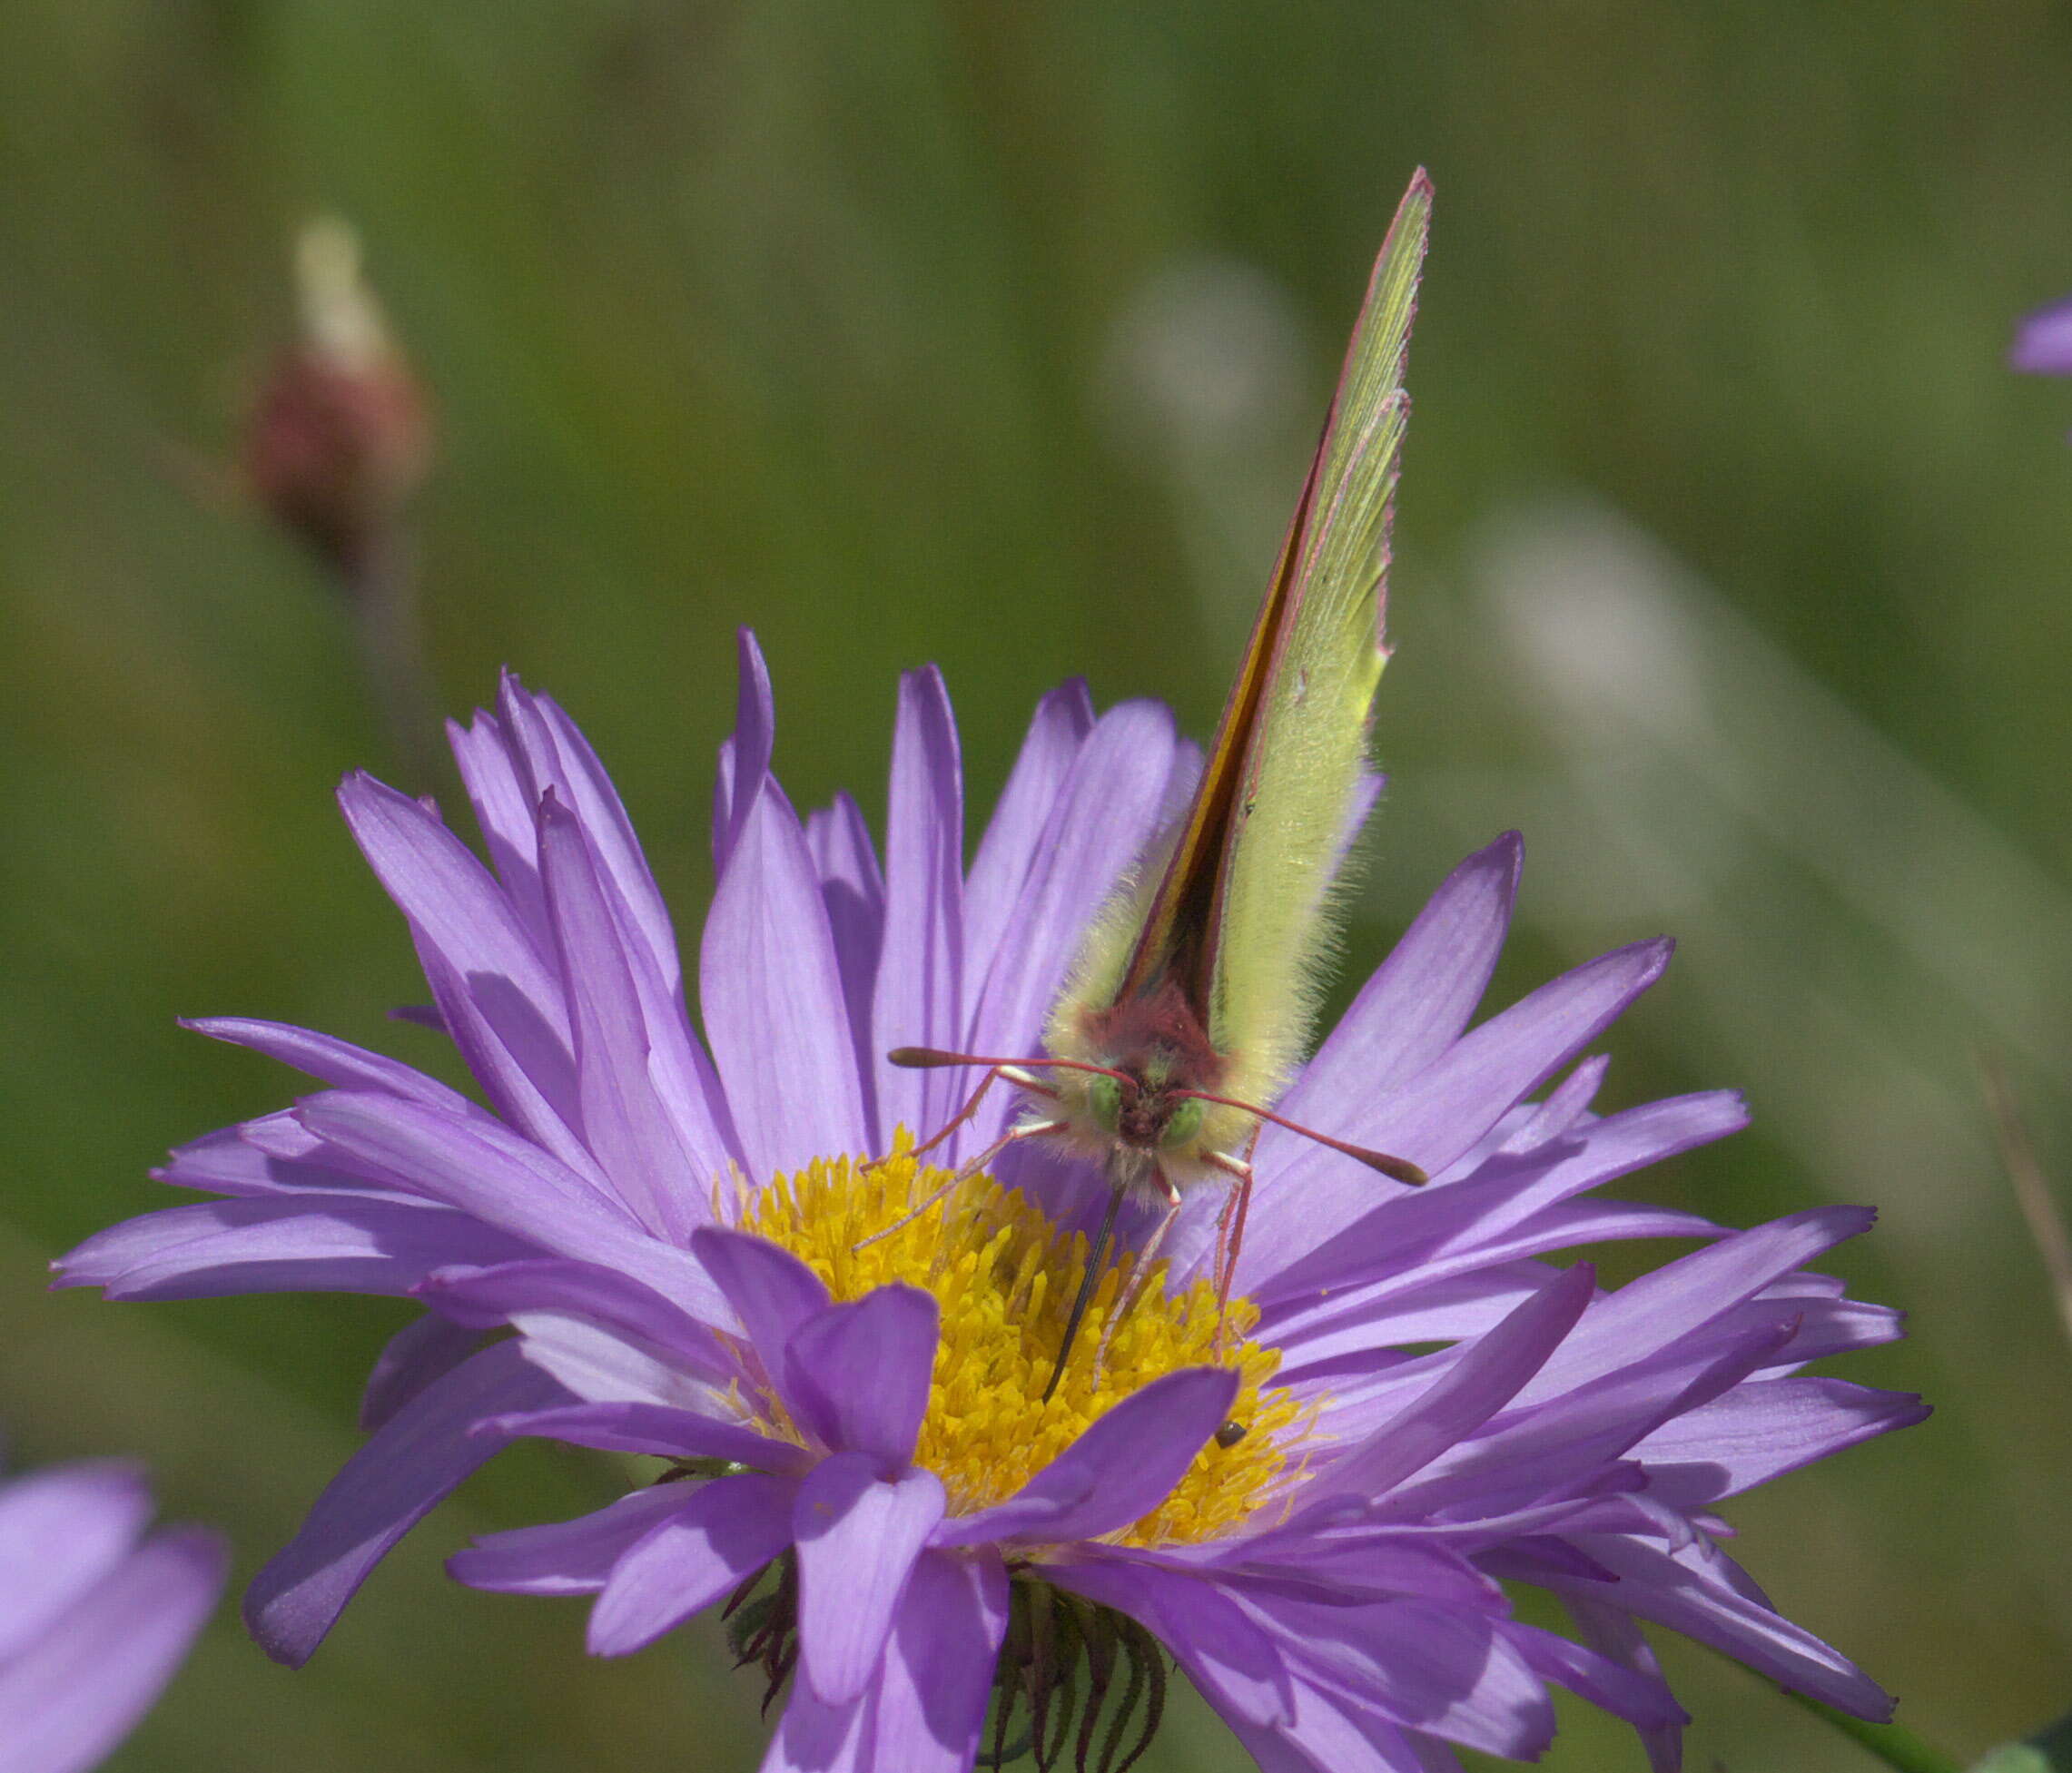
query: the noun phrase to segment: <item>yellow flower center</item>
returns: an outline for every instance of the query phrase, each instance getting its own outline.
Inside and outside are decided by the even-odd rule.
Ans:
[[[781,1176],[741,1201],[738,1226],[793,1251],[821,1277],[837,1301],[855,1300],[877,1286],[900,1282],[927,1290],[939,1303],[941,1336],[915,1460],[942,1479],[952,1513],[967,1513],[1008,1499],[1114,1404],[1159,1376],[1181,1368],[1219,1363],[1235,1368],[1241,1382],[1228,1418],[1240,1433],[1211,1438],[1165,1502],[1111,1539],[1117,1543],[1149,1545],[1218,1538],[1283,1496],[1299,1470],[1300,1448],[1317,1412],[1270,1382],[1280,1356],[1246,1338],[1259,1315],[1248,1299],[1231,1298],[1219,1332],[1214,1287],[1200,1278],[1169,1296],[1161,1262],[1140,1290],[1129,1255],[1104,1270],[1055,1394],[1043,1398],[1087,1261],[1087,1238],[1060,1234],[1038,1208],[981,1172],[903,1225],[898,1224],[952,1178],[947,1171],[916,1163],[903,1128],[893,1155],[871,1167],[846,1158],[815,1161],[805,1172]],[[763,1430],[797,1442],[800,1433],[773,1398],[752,1404]],[[1109,1335],[1117,1300],[1140,1294]]]

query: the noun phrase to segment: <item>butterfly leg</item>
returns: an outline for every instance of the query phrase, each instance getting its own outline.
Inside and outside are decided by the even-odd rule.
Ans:
[[[851,1246],[853,1254],[901,1230],[945,1199],[967,1180],[985,1168],[1011,1145],[1023,1139],[1064,1130],[1065,1121],[1035,1121],[1011,1128],[973,1159],[953,1173],[948,1180],[900,1218]]]
[[[1258,1138],[1256,1129],[1243,1160],[1219,1153],[1209,1153],[1206,1161],[1233,1177],[1236,1185],[1229,1190],[1219,1220],[1217,1251],[1213,1272],[1216,1282],[1218,1321],[1213,1354],[1219,1363],[1224,1356],[1227,1312],[1248,1215],[1254,1173],[1250,1158]]]

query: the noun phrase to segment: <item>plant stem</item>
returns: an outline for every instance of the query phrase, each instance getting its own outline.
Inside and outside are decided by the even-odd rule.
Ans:
[[[1807,1695],[1788,1690],[1784,1696],[1852,1739],[1881,1762],[1904,1773],[1964,1773],[1959,1763],[1926,1744],[1902,1726],[1871,1724],[1844,1714]]]

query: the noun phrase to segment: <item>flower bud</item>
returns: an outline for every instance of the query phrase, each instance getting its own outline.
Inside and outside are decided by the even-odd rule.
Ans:
[[[379,303],[363,278],[359,239],[344,222],[325,217],[307,225],[295,243],[300,336],[279,358],[249,416],[242,462],[248,484],[267,510],[337,568],[350,575],[367,561],[426,476],[433,452],[429,400],[391,338]]]

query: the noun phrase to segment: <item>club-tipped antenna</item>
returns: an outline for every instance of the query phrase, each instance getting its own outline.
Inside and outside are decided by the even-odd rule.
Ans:
[[[938,1069],[952,1067],[984,1067],[999,1070],[1010,1076],[1020,1070],[1037,1069],[1067,1069],[1110,1077],[1124,1082],[1130,1081],[1127,1074],[1116,1069],[1077,1060],[1041,1057],[996,1058],[919,1047],[907,1046],[890,1049],[885,1055],[887,1062],[903,1069]]]
[[[1265,1108],[1204,1091],[1179,1090],[1172,1095],[1228,1107],[1272,1123],[1354,1159],[1376,1171],[1412,1187],[1422,1187],[1429,1181],[1429,1176],[1423,1168],[1411,1161],[1347,1142],[1291,1120]]]

